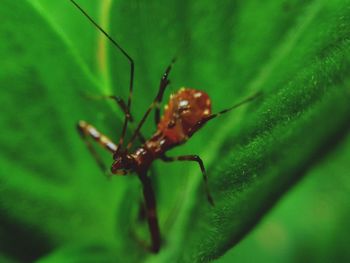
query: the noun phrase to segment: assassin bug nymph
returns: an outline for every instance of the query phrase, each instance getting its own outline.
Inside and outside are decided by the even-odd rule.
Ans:
[[[150,250],[155,253],[159,251],[161,244],[161,237],[158,222],[155,196],[150,179],[146,174],[152,162],[157,159],[167,162],[178,161],[192,161],[198,164],[203,176],[207,198],[210,204],[214,205],[213,199],[209,191],[208,187],[206,171],[203,163],[200,157],[196,155],[187,155],[175,157],[169,157],[165,155],[166,151],[184,143],[198,130],[207,122],[222,114],[232,110],[256,98],[258,94],[251,96],[229,108],[213,114],[211,111],[211,102],[209,97],[205,92],[189,88],[182,88],[176,93],[171,95],[162,117],[160,117],[160,104],[162,101],[164,92],[169,83],[168,77],[175,60],[174,58],[166,69],[160,81],[158,92],[154,100],[138,124],[129,142],[125,145],[124,140],[128,123],[134,120],[130,112],[134,75],[134,61],[124,49],[85,12],[74,0],[70,0],[99,31],[103,33],[126,58],[130,64],[130,78],[129,95],[127,105],[121,98],[114,96],[106,96],[106,98],[114,99],[125,115],[124,122],[119,142],[117,145],[91,125],[84,121],[79,121],[77,127],[80,134],[87,146],[101,168],[106,171],[104,164],[88,139],[90,137],[112,154],[114,161],[111,167],[112,174],[121,175],[126,175],[132,172],[137,174],[142,184],[146,216],[151,237],[151,243]],[[150,139],[146,140],[140,130],[150,113],[152,109],[155,109],[155,122],[157,130]],[[136,138],[140,140],[142,144],[135,151],[131,152],[131,148]]]

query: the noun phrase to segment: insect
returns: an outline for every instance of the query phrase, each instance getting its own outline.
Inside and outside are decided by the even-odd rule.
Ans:
[[[79,121],[77,126],[79,133],[100,167],[104,170],[107,170],[102,161],[89,140],[90,137],[103,147],[113,155],[113,162],[110,170],[112,174],[119,175],[126,175],[130,173],[136,173],[142,185],[145,208],[151,239],[151,244],[149,248],[152,252],[156,253],[160,250],[161,244],[161,238],[156,209],[156,200],[151,181],[147,174],[148,169],[155,159],[159,159],[165,162],[182,161],[191,161],[197,163],[202,173],[204,181],[206,195],[210,204],[214,206],[214,202],[208,187],[207,176],[203,162],[199,156],[195,155],[186,155],[175,157],[170,157],[166,155],[167,151],[186,142],[197,131],[205,124],[218,116],[234,109],[256,98],[259,94],[251,96],[229,108],[213,114],[211,110],[211,102],[209,97],[205,92],[190,88],[182,88],[176,93],[171,95],[169,102],[165,106],[164,112],[162,118],[160,115],[160,104],[162,101],[165,90],[169,83],[169,74],[176,59],[173,59],[161,78],[158,93],[138,124],[129,141],[125,144],[124,140],[128,125],[128,123],[134,121],[130,110],[134,77],[134,61],[126,51],[105,31],[73,0],[70,0],[96,28],[105,35],[126,58],[130,64],[130,77],[129,96],[126,104],[120,97],[112,96],[105,96],[114,100],[125,114],[121,135],[118,144],[115,143],[110,139],[99,131],[92,125],[84,121]],[[153,109],[155,109],[155,117],[156,131],[151,138],[146,140],[141,133],[141,129],[146,120]],[[130,150],[136,139],[141,140],[141,145],[133,151]]]

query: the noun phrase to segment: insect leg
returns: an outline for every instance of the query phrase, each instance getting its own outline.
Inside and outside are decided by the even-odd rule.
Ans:
[[[128,109],[126,104],[123,99],[117,96],[111,95],[107,96],[103,96],[100,98],[105,99],[110,99],[114,100],[123,112],[126,115],[130,122],[133,122],[134,119],[133,118],[130,111],[129,113],[128,110]]]
[[[172,157],[163,156],[161,159],[166,162],[179,161],[192,161],[197,162],[200,167],[203,177],[205,187],[205,191],[207,196],[207,198],[210,204],[214,206],[214,202],[209,190],[208,183],[208,181],[206,171],[203,162],[199,156],[197,155],[186,155],[182,156]]]
[[[129,90],[129,94],[127,106],[127,112],[130,112],[133,87],[134,79],[134,62],[130,55],[123,49],[119,43],[115,40],[100,26],[88,15],[84,9],[77,4],[74,0],[70,0],[87,19],[108,39],[109,39],[114,46],[122,53],[129,62],[130,66],[130,73]],[[116,152],[120,149],[123,144],[124,139],[126,132],[129,119],[126,114],[125,116],[124,123],[120,139],[118,145]]]
[[[149,229],[151,236],[151,243],[152,243],[150,248],[152,252],[156,253],[160,250],[161,242],[160,231],[158,222],[156,206],[156,201],[154,191],[151,182],[150,178],[147,176],[147,172],[144,172],[138,175],[142,183],[143,189],[143,194],[145,203],[146,215],[148,222]]]
[[[217,113],[212,114],[209,116],[199,121],[192,127],[188,133],[188,137],[190,137],[199,129],[206,123],[211,120],[223,114],[240,107],[241,106],[255,99],[262,94],[259,92],[258,92],[249,97],[234,105],[229,108],[223,110]]]
[[[105,96],[88,96],[89,98],[96,99],[110,99],[114,100],[123,112],[128,118],[131,124],[132,122],[133,124],[134,119],[131,113],[132,112],[128,112],[128,109],[126,104],[124,100],[121,98],[117,96],[113,95],[107,95]],[[145,138],[140,131],[139,131],[137,135],[141,143],[145,143]]]
[[[133,142],[147,118],[153,108],[158,107],[161,100],[162,100],[165,89],[169,83],[169,81],[168,76],[171,70],[173,63],[175,63],[175,57],[167,68],[160,82],[160,86],[157,94],[155,98],[145,113],[143,117],[139,123],[127,146],[127,149],[131,148]],[[156,112],[155,118],[158,119],[157,114]],[[159,116],[159,111],[158,114]]]
[[[117,145],[113,143],[110,139],[98,131],[96,128],[89,124],[84,121],[79,121],[77,125],[77,127],[78,131],[84,142],[88,148],[88,149],[96,161],[97,163],[104,173],[108,174],[108,170],[104,163],[103,163],[102,159],[98,154],[91,143],[88,139],[91,137],[103,147],[110,152],[113,153],[117,150]]]
[[[155,125],[157,125],[159,123],[160,119],[160,103],[161,103],[163,98],[164,92],[167,86],[170,82],[168,78],[168,76],[174,63],[176,62],[176,58],[173,58],[171,62],[166,69],[160,81],[160,83],[158,95],[156,99],[155,110]]]

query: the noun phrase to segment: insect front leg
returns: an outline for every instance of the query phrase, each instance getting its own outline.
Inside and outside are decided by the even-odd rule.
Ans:
[[[205,191],[207,196],[207,198],[210,204],[214,206],[214,202],[209,190],[208,181],[206,172],[202,159],[197,155],[186,155],[182,156],[172,157],[163,156],[161,159],[166,162],[181,161],[192,161],[197,162],[201,170],[203,177],[205,187]]]
[[[162,100],[164,93],[165,89],[169,83],[169,81],[168,76],[171,70],[172,66],[175,62],[175,57],[167,68],[161,79],[159,88],[158,93],[140,121],[136,129],[129,142],[128,141],[127,149],[130,149],[136,137],[140,130],[150,113],[154,108],[156,108],[155,117],[156,125],[158,124],[160,112],[159,111],[159,105]]]
[[[128,109],[126,104],[124,100],[118,96],[113,95],[99,96],[92,96],[88,95],[88,98],[97,99],[110,99],[114,100],[119,107],[128,119],[130,123],[133,123],[134,119],[131,113],[132,112],[128,112]],[[145,138],[140,131],[138,131],[137,136],[139,139],[141,143],[145,143]]]
[[[79,121],[77,125],[77,128],[80,135],[92,155],[101,169],[105,174],[109,174],[109,171],[103,162],[102,158],[100,156],[94,148],[90,141],[89,142],[89,137],[93,138],[93,139],[105,149],[112,153],[114,153],[117,149],[117,145],[111,141],[108,137],[104,135],[100,132],[93,126],[84,121]]]
[[[96,98],[105,99],[110,99],[114,100],[126,116],[128,118],[130,122],[133,122],[133,118],[131,114],[131,112],[129,112],[126,104],[123,99],[117,96],[111,95],[107,96],[103,96],[99,97]]]
[[[130,123],[133,123],[134,119],[131,113],[128,109],[126,104],[123,99],[117,96],[115,96],[111,95],[113,96],[109,96],[105,97],[108,98],[112,99],[116,102],[127,117],[129,119]],[[145,138],[142,134],[141,131],[138,131],[137,134],[137,136],[141,142],[141,143],[145,143],[146,139]]]

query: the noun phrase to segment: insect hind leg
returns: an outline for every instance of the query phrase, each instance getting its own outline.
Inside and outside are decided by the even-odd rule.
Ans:
[[[87,97],[91,99],[97,99],[95,100],[106,99],[110,99],[114,101],[122,111],[129,120],[129,121],[132,125],[134,123],[134,119],[133,116],[130,111],[129,112],[126,104],[124,100],[118,96],[112,95],[106,95],[98,96],[88,95]],[[141,131],[138,131],[137,136],[139,139],[141,143],[145,143],[146,140]]]

